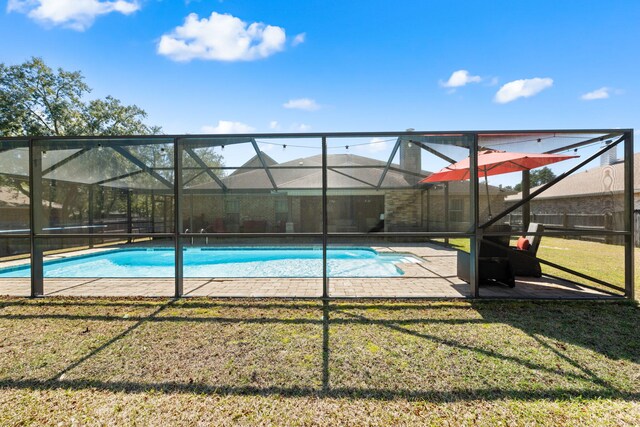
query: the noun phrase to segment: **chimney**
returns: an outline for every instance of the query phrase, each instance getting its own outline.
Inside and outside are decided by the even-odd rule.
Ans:
[[[617,159],[617,146],[614,146],[608,150],[603,153],[600,158],[600,166],[607,166],[616,163]],[[604,142],[607,147],[612,141],[611,140],[608,140]]]
[[[403,140],[400,145],[400,168],[404,170],[418,174],[421,174],[421,148],[408,140]],[[420,175],[404,174],[405,178],[410,185],[416,185],[422,178]]]

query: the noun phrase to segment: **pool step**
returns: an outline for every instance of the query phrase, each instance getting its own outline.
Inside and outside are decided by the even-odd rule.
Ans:
[[[403,263],[418,264],[422,261],[418,259],[413,257],[405,257],[400,260],[401,263]]]

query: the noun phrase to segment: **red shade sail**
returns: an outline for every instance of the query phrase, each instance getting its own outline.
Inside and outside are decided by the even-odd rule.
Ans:
[[[533,169],[579,156],[550,154],[526,153],[518,153],[493,150],[486,150],[478,153],[478,176],[488,176]],[[456,181],[465,180],[470,178],[470,159],[468,158],[450,165],[432,174],[420,181],[420,183],[426,183],[448,181]]]

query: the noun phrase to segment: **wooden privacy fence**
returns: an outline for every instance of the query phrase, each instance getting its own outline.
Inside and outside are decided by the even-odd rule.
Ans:
[[[624,212],[613,212],[615,213],[593,214],[574,214],[566,213],[544,214],[536,213],[531,215],[531,222],[535,222],[544,224],[545,228],[551,230],[596,230],[611,231],[616,230],[620,231],[624,229]],[[598,241],[610,244],[624,244],[624,238],[621,236],[608,236],[586,235],[578,238],[585,240],[589,240]],[[636,247],[640,247],[640,210],[636,210],[633,215],[634,231],[634,242]],[[508,216],[510,225],[514,226],[522,224],[522,214],[511,214]]]
[[[640,210],[634,210],[633,218],[634,232],[634,243],[636,247],[640,247]]]

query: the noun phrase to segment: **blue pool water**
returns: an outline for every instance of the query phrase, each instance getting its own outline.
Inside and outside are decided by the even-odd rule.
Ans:
[[[200,278],[265,277],[322,277],[322,249],[316,248],[226,247],[228,248],[187,248],[184,252],[184,277]],[[174,252],[172,248],[155,248],[151,249],[119,249],[44,262],[44,276],[49,278],[60,277],[86,277],[90,278],[119,277],[174,277]],[[400,276],[404,273],[395,264],[406,262],[416,262],[415,258],[398,254],[381,254],[369,248],[332,248],[327,251],[327,266],[329,277],[387,277]],[[27,266],[0,269],[0,277],[30,277],[30,268]]]

